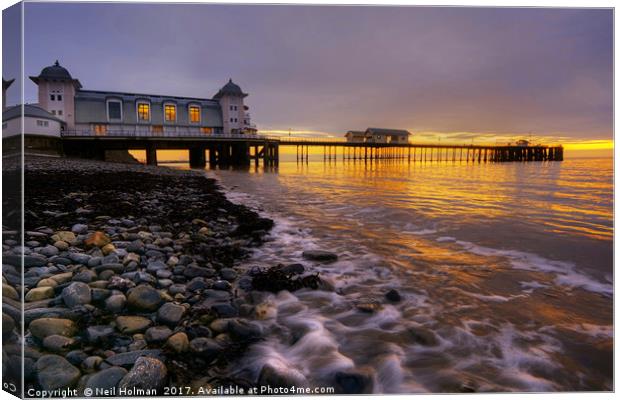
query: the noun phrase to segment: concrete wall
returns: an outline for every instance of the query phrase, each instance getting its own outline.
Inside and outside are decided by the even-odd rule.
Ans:
[[[24,119],[24,128],[23,132],[27,134],[45,136],[60,138],[60,131],[61,129],[60,122],[46,119],[42,119],[26,116]],[[7,127],[4,129],[4,122],[2,133],[4,137],[16,136],[22,134],[21,123],[22,118],[15,118],[5,122]],[[36,121],[44,121],[48,123],[48,126],[39,126]]]
[[[44,109],[53,114],[58,118],[66,122],[67,129],[71,130],[75,129],[75,103],[74,99],[75,93],[75,88],[73,82],[68,81],[64,82],[59,82],[39,81],[38,86],[38,101],[40,106]],[[57,98],[58,94],[62,96],[62,100],[58,102]],[[55,100],[51,101],[51,95],[55,95]],[[62,115],[58,112],[61,111]]]
[[[244,115],[245,117],[244,101],[243,97],[237,96],[222,96],[219,100],[222,112],[223,132],[225,134],[231,134],[234,130],[240,133],[244,128]],[[231,106],[236,107],[236,110],[231,110]]]

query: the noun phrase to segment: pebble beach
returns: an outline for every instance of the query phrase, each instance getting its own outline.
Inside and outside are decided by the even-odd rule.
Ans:
[[[207,178],[205,172],[58,158],[31,157],[26,159],[25,232],[23,249],[19,244],[16,230],[3,226],[3,331],[5,376],[11,376],[11,366],[19,366],[23,340],[25,389],[27,397],[39,397],[60,390],[73,390],[69,394],[132,395],[197,394],[193,393],[169,393],[170,387],[215,388],[226,386],[251,387],[258,382],[236,382],[223,373],[228,363],[238,357],[248,345],[262,339],[261,326],[253,322],[256,300],[261,294],[252,287],[252,274],[260,282],[261,290],[269,290],[269,271],[238,270],[238,263],[255,247],[259,246],[273,225],[272,221],[243,206],[234,204],[227,200],[214,180]],[[273,266],[282,287],[318,286],[320,279],[315,275],[302,277],[304,266]],[[279,383],[275,371],[264,371],[259,379],[264,384]],[[24,300],[24,337],[20,337],[19,327],[22,295]],[[23,272],[20,256],[24,252]]]

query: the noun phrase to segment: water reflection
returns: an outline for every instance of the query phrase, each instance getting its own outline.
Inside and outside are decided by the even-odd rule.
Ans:
[[[277,169],[211,170],[232,193],[234,198],[262,210],[278,221],[271,242],[259,249],[249,264],[267,265],[301,261],[300,253],[307,248],[325,248],[340,254],[337,264],[310,266],[335,285],[336,293],[302,292],[272,297],[268,303],[277,310],[275,319],[263,322],[271,335],[266,342],[253,349],[238,373],[256,374],[262,364],[275,358],[306,375],[311,382],[327,384],[334,365],[372,369],[378,382],[374,392],[458,391],[467,389],[499,391],[598,390],[611,389],[612,319],[612,159],[542,163],[470,164],[456,162],[410,163],[391,160],[375,162],[281,162]],[[386,304],[375,314],[360,313],[354,305],[362,299],[381,297],[390,288],[397,288],[405,299],[397,304]],[[329,350],[319,359],[300,355],[317,352],[328,343]],[[289,345],[287,339],[292,332],[306,339]],[[427,331],[426,340],[435,340],[432,345],[419,342]]]

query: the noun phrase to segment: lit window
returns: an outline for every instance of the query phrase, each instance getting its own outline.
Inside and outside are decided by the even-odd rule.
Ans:
[[[55,100],[55,95],[51,94],[53,95],[50,95],[50,100],[53,101]]]
[[[108,120],[121,120],[122,118],[121,102],[119,101],[109,101],[107,102],[108,110]]]
[[[210,127],[201,127],[201,132],[205,134],[211,134],[212,132],[212,128]]]
[[[190,106],[189,109],[190,122],[193,123],[200,123],[200,107],[196,106]]]
[[[176,120],[176,106],[171,104],[166,104],[164,107],[165,121],[168,122],[175,122]]]
[[[105,135],[107,132],[107,126],[105,125],[94,125],[93,129],[96,135]]]
[[[138,120],[141,121],[149,121],[150,119],[150,105],[147,103],[138,103]]]

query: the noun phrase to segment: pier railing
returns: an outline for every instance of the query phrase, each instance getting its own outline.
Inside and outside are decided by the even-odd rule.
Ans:
[[[151,132],[128,130],[108,130],[105,132],[97,132],[93,130],[68,130],[61,132],[61,137],[93,137],[133,138],[193,138],[216,139],[221,139],[225,140],[230,139],[271,140],[275,139],[264,135],[246,134],[232,134],[210,133],[206,133],[191,131],[163,132]]]

